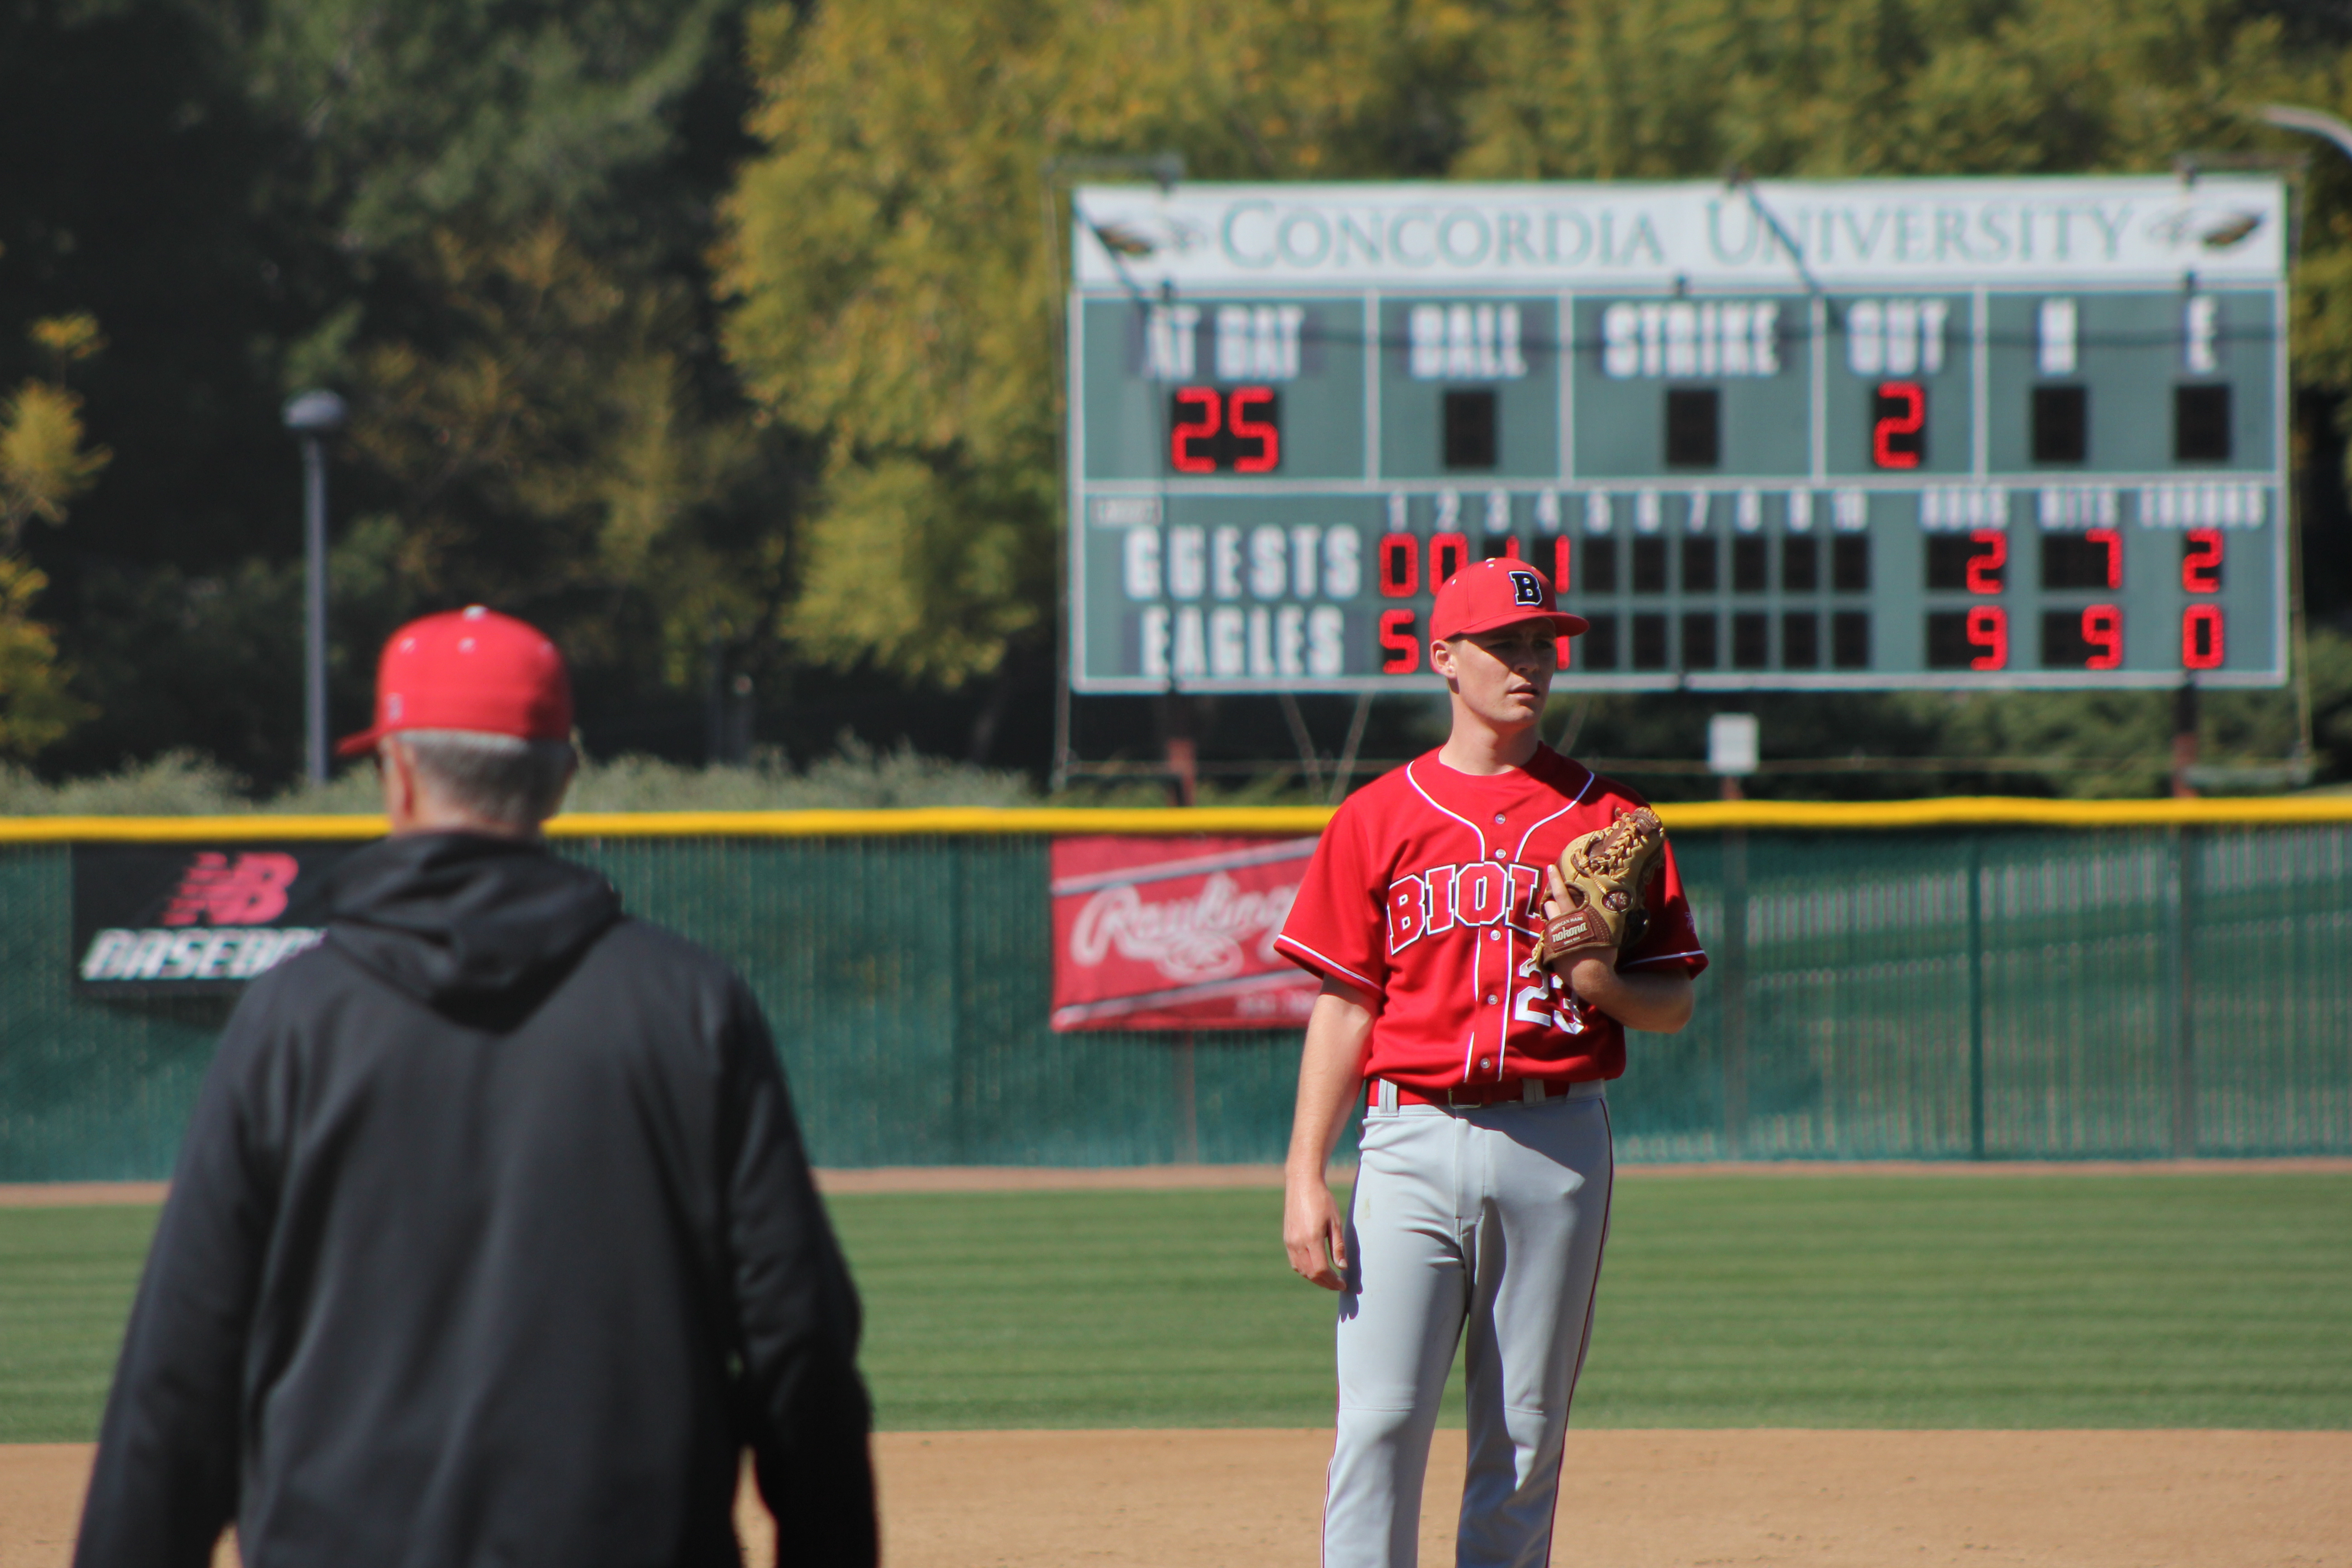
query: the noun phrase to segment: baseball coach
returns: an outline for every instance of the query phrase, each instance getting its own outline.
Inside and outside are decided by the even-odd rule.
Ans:
[[[419,620],[395,633],[381,658],[375,725],[341,748],[377,756],[392,836],[337,869],[326,941],[254,982],[230,1020],[203,1089],[137,1296],[103,1423],[75,1561],[83,1568],[201,1568],[231,1521],[247,1568],[737,1564],[731,1503],[747,1446],[789,1562],[868,1568],[877,1554],[867,1401],[855,1366],[859,1304],[812,1182],[774,1047],[744,982],[711,954],[625,914],[603,878],[549,854],[539,837],[574,768],[569,676],[552,643],[524,623],[476,607]]]

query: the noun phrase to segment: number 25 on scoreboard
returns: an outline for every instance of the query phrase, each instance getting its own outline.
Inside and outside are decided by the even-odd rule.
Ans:
[[[1244,386],[1226,391],[1213,386],[1189,385],[1173,392],[1169,454],[1171,467],[1181,473],[1205,475],[1224,471],[1244,474],[1271,473],[1280,466],[1281,446],[1278,395],[1267,386]]]

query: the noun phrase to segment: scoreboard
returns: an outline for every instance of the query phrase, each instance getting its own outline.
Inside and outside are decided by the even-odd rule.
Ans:
[[[1563,689],[2273,686],[2286,677],[2285,197],[2276,178],[2208,175],[1718,184],[1307,184],[1082,188],[1074,195],[1075,290],[1068,316],[1071,683],[1082,692],[1402,689],[1435,684],[1425,657],[1433,591],[1466,561],[1507,554],[1538,563],[1593,628],[1568,645]]]

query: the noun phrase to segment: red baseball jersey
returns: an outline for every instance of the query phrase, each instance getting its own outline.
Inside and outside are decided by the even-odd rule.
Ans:
[[[1571,841],[1644,803],[1640,796],[1544,747],[1525,768],[1488,777],[1461,773],[1429,752],[1350,795],[1324,831],[1276,946],[1286,957],[1318,974],[1359,986],[1381,998],[1366,1073],[1423,1091],[1516,1078],[1566,1081],[1615,1079],[1625,1070],[1623,1026],[1536,974],[1518,973],[1540,938],[1546,868]],[[1648,930],[1618,961],[1621,969],[1673,964],[1696,976],[1706,965],[1670,844],[1647,899]]]

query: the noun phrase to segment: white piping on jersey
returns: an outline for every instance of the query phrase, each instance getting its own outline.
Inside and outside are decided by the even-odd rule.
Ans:
[[[1486,858],[1486,849],[1483,830],[1472,822],[1439,804],[1421,784],[1409,763],[1405,770],[1409,783],[1426,803],[1435,810],[1459,823],[1474,834],[1478,845],[1477,858],[1482,861]]]
[[[1275,938],[1275,945],[1280,947],[1286,944],[1314,959],[1332,971],[1355,982],[1370,993],[1379,994],[1382,990],[1381,986],[1286,934]]]
[[[1597,775],[1587,768],[1588,776],[1584,785],[1574,798],[1564,806],[1528,827],[1513,854],[1514,862],[1523,859],[1528,843],[1536,831],[1551,821],[1575,808],[1589,792]]]
[[[1405,771],[1409,784],[1432,808],[1459,823],[1473,833],[1478,846],[1477,858],[1483,863],[1488,856],[1483,831],[1478,826],[1439,804],[1421,784],[1408,763]],[[1483,944],[1473,942],[1473,1005],[1475,1020],[1477,999],[1482,994],[1481,984]],[[1471,1066],[1475,1048],[1476,1026],[1475,1023],[1466,1038],[1461,1082],[1466,1085],[1470,1080]],[[1507,1013],[1500,1030],[1507,1050],[1508,1021]]]
[[[1474,933],[1472,944],[1473,963],[1473,984],[1472,988],[1473,1025],[1466,1037],[1462,1082],[1466,1085],[1470,1080],[1471,1064],[1475,1051],[1477,1033],[1476,1008],[1482,991],[1482,964],[1484,943],[1476,941]],[[1507,1016],[1499,1033],[1507,1044]],[[1507,926],[1507,919],[1503,923]]]
[[[1597,776],[1590,768],[1586,768],[1587,779],[1576,796],[1565,805],[1528,827],[1512,855],[1514,864],[1523,861],[1528,844],[1537,830],[1575,808],[1590,791]],[[1507,948],[1504,955],[1507,994],[1517,974],[1516,941],[1507,918],[1503,923]],[[1501,1026],[1501,1041],[1496,1071],[1497,1082],[1506,1075],[1504,1063],[1507,1057],[1509,1017],[1507,1012]],[[1469,1058],[1465,1054],[1465,1082]]]

